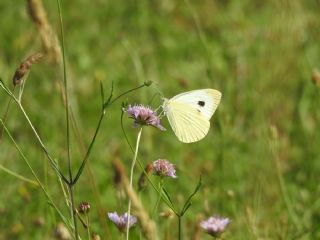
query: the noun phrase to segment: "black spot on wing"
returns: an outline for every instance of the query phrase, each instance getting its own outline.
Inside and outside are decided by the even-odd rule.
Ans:
[[[201,107],[204,107],[205,106],[205,102],[203,101],[198,101],[198,105]]]

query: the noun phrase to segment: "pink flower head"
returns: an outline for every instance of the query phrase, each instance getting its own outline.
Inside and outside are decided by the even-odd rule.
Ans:
[[[206,232],[212,236],[216,237],[220,235],[221,233],[225,231],[225,228],[229,225],[230,221],[230,219],[216,216],[212,216],[206,220],[201,222],[200,225]]]
[[[172,164],[168,161],[164,159],[159,159],[155,161],[154,161],[152,165],[153,174],[163,177],[166,177],[177,178],[176,173],[176,171],[173,164]]]
[[[89,212],[90,208],[90,204],[87,202],[82,202],[79,204],[78,211],[81,213],[85,213],[85,214]]]
[[[160,119],[157,115],[155,111],[153,111],[150,107],[141,105],[135,105],[133,106],[129,105],[126,111],[129,115],[130,117],[134,119],[134,127],[136,127],[139,125],[149,125],[157,128],[161,130],[161,131],[165,131],[166,130],[160,123]]]
[[[127,227],[127,225],[129,220],[129,228],[131,228],[135,223],[136,225],[137,219],[133,216],[131,214],[129,218],[127,213],[125,213],[122,215],[118,215],[118,213],[114,212],[109,212],[108,214],[108,218],[114,223],[121,232],[125,232]]]

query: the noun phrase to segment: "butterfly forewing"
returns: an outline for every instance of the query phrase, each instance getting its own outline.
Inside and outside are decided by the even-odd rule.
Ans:
[[[187,92],[185,92],[175,96],[168,101],[171,102],[177,102],[185,104],[188,104],[190,107],[198,109],[203,115],[207,120],[210,120],[220,102],[221,97],[221,93],[219,91],[212,89],[203,89],[199,90],[195,90]]]

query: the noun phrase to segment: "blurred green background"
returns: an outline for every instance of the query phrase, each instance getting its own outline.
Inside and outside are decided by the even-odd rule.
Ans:
[[[181,205],[202,176],[203,184],[184,220],[185,239],[211,239],[204,233],[199,233],[197,227],[199,220],[215,214],[228,217],[233,221],[224,235],[224,239],[320,239],[320,205],[320,138],[319,87],[311,82],[312,71],[320,66],[320,0],[295,1],[281,0],[257,1],[213,0],[111,1],[95,0],[62,1],[70,101],[78,129],[72,136],[73,167],[75,172],[94,133],[100,112],[100,80],[108,93],[113,81],[115,96],[148,80],[153,81],[153,85],[120,99],[129,103],[151,104],[156,109],[161,103],[159,91],[167,98],[184,91],[203,88],[214,88],[222,91],[222,101],[211,122],[212,126],[207,138],[193,144],[183,144],[176,139],[166,119],[162,121],[168,131],[162,132],[152,128],[145,128],[141,141],[140,158],[144,165],[162,157],[176,163],[178,179],[165,181],[165,185],[177,206]],[[76,202],[87,201],[91,203],[90,219],[92,231],[100,234],[102,239],[121,239],[116,229],[105,217],[99,218],[98,212],[126,211],[127,201],[113,182],[112,160],[119,157],[129,171],[132,155],[123,135],[120,124],[121,106],[120,100],[109,109],[94,147],[90,162],[76,187]],[[33,66],[28,78],[23,97],[23,104],[49,150],[59,163],[63,171],[67,172],[65,129],[65,116],[59,83],[62,79],[62,68],[45,59]],[[0,170],[1,193],[0,198],[0,239],[51,239],[56,225],[60,220],[47,203],[41,190]],[[0,1],[0,76],[9,86],[16,67],[31,53],[42,51],[41,37],[28,13],[25,1]],[[60,185],[26,122],[16,105],[11,103],[6,124],[59,207],[68,215]],[[6,135],[0,141],[0,164],[14,172],[32,179],[31,173]],[[176,218],[165,219],[156,214],[153,218],[157,223],[160,239],[177,239]],[[48,19],[56,34],[60,32],[56,1],[44,1]],[[149,187],[139,195],[147,210],[151,213],[157,200],[154,190]],[[125,118],[124,125],[131,142],[135,142],[137,129],[132,128],[132,121]],[[0,115],[4,115],[9,99],[1,88],[0,95]],[[132,231],[132,239],[139,239],[139,226]],[[166,211],[165,205],[160,203],[159,211]],[[139,178],[140,170],[137,166],[135,180]],[[85,240],[85,230],[80,227]]]

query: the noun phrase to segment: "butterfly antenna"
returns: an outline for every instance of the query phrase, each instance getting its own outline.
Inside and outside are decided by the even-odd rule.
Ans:
[[[148,105],[151,105],[153,101],[154,101],[156,96],[161,95],[158,93],[154,93],[149,102],[148,101]]]
[[[149,102],[149,105],[151,105],[151,104],[154,100],[156,96],[160,96],[160,97],[163,102],[164,97],[163,93],[158,86],[157,82],[156,84],[153,85],[153,87],[156,91],[156,93],[154,94]],[[160,113],[158,115],[159,118],[161,118],[165,115],[164,112],[163,107],[162,109],[163,104],[160,105],[155,109],[155,112],[157,112],[157,114],[160,109],[161,109]]]

